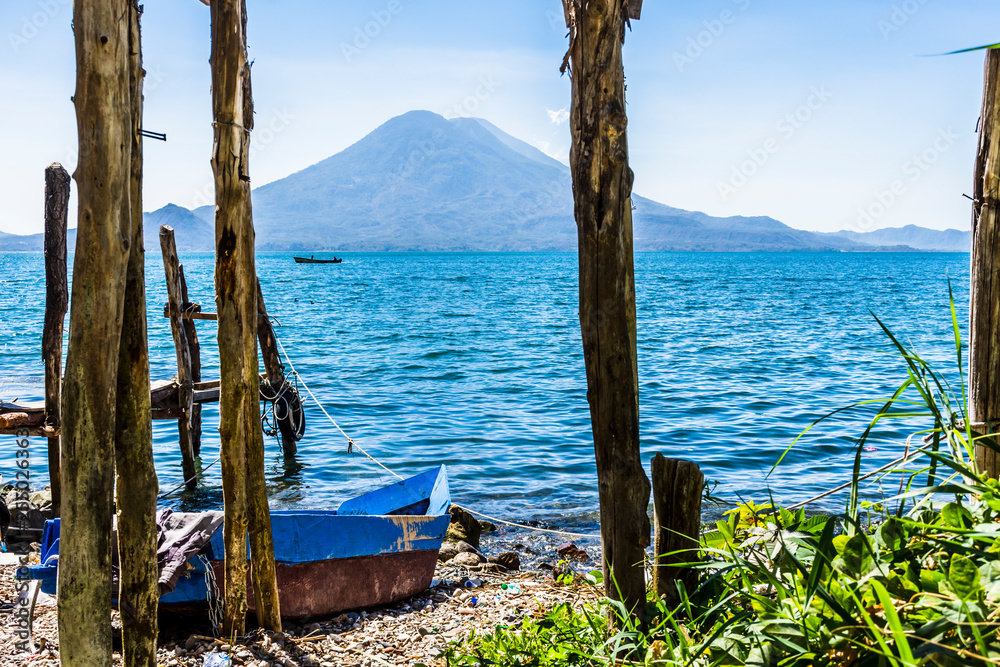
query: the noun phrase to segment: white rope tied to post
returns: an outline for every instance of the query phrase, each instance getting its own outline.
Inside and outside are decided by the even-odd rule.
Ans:
[[[296,370],[279,338],[275,335],[275,339],[290,368],[292,373],[302,385],[319,408],[328,419],[343,436],[347,440],[349,452],[356,448],[374,463],[388,472],[402,481],[404,478],[387,467],[372,456],[360,446],[343,430],[332,416],[327,411],[322,404],[308,386],[300,373]]]
[[[453,503],[452,506],[491,521],[531,531],[542,532],[571,537],[594,539],[599,539],[600,535],[583,534],[540,528],[508,521],[487,515]]]

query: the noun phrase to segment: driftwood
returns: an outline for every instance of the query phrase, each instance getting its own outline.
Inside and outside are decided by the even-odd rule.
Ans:
[[[140,9],[136,0],[128,0],[129,52],[129,72],[131,111],[131,167],[128,210],[131,226],[131,240],[119,354],[115,437],[117,536],[121,568],[118,596],[122,626],[123,660],[124,667],[156,667],[158,594],[157,541],[156,513],[158,484],[153,457],[149,358],[148,348],[142,203],[143,143],[141,132],[143,112],[142,94],[144,73],[142,67]]]
[[[23,412],[11,412],[0,414],[0,429],[13,429],[35,427],[41,426],[44,422],[44,414],[31,414]]]
[[[62,376],[62,351],[64,319],[68,308],[67,259],[67,219],[70,194],[70,175],[60,164],[52,164],[45,170],[45,222],[44,247],[46,282],[46,306],[42,342],[42,354],[45,367],[45,395],[46,415],[45,422],[48,427],[58,430],[60,426],[60,400]],[[53,514],[59,517],[61,498],[60,449],[60,437],[48,438],[48,458]]]
[[[258,623],[273,631],[281,628],[270,523],[263,467],[263,436],[261,432],[256,331],[257,315],[253,229],[248,164],[253,115],[249,65],[246,52],[246,0],[211,0],[212,44],[211,61],[214,125],[214,146],[212,164],[215,176],[216,220],[216,293],[221,381],[220,404],[220,429],[224,507],[225,579],[223,632],[227,636],[243,634],[246,608],[247,534],[249,530],[253,563],[253,581]]]
[[[653,587],[658,597],[665,598],[669,605],[678,602],[677,581],[681,581],[688,592],[692,592],[698,579],[698,569],[678,567],[679,564],[696,562],[700,543],[701,503],[704,486],[704,477],[698,465],[690,461],[664,458],[662,454],[658,454],[651,460],[652,492],[654,508],[654,552]]]
[[[644,549],[649,544],[650,526],[646,512],[651,487],[640,460],[638,383],[631,205],[632,173],[628,165],[627,125],[622,47],[626,20],[621,0],[564,0],[571,23],[569,61],[572,67],[571,144],[570,160],[579,243],[580,317],[598,476],[606,594],[622,601],[641,622],[645,623],[645,599]]]
[[[180,276],[180,269],[173,229],[169,226],[162,225],[159,232],[168,296],[168,306],[172,333],[175,345],[179,384],[178,403],[184,414],[178,421],[179,444],[182,457],[182,468],[187,489],[197,488],[197,476],[192,438],[191,419],[193,402],[192,397],[193,389],[191,352],[181,314],[183,309],[182,287]]]
[[[200,349],[200,344],[195,323],[191,318],[183,317],[183,325],[188,346],[191,366],[191,375],[192,383],[196,385],[202,380],[202,369]],[[199,457],[201,449],[202,421],[202,406],[198,403],[192,402],[190,417],[190,438],[194,457]],[[189,296],[183,265],[179,265],[179,273],[181,292],[181,297],[185,312],[188,310]]]
[[[128,212],[132,134],[130,121],[128,1],[124,0],[75,0],[73,7],[73,31],[76,48],[76,88],[74,96],[79,140],[79,160],[74,176],[78,187],[78,223],[72,285],[68,349],[62,397],[62,506],[58,592],[59,651],[62,665],[112,666],[111,607],[111,533],[116,399],[120,337],[132,222]]]
[[[1000,122],[1000,51],[987,49],[984,92],[979,146],[975,169],[970,311],[969,403],[971,422],[975,424],[993,424],[992,428],[976,428],[981,435],[996,433],[996,423],[1000,421],[1000,243],[997,238],[1000,228]],[[1000,452],[979,443],[976,448],[977,470],[996,479],[1000,473]],[[995,447],[999,439],[991,438]]]

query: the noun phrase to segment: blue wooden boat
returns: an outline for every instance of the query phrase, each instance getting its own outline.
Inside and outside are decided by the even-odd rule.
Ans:
[[[346,501],[336,510],[306,510],[272,511],[271,516],[281,614],[284,618],[301,619],[391,603],[411,596],[430,587],[439,551],[449,524],[450,493],[444,465],[402,481]],[[220,589],[224,581],[224,554],[223,531],[218,530],[198,557],[189,560],[189,569],[173,591],[160,597],[161,608],[186,609],[205,605],[209,584],[205,562],[212,568]],[[46,523],[42,547],[42,565],[29,566],[29,578],[40,580],[43,592],[56,595],[59,519]],[[248,573],[248,607],[254,609],[252,579]]]

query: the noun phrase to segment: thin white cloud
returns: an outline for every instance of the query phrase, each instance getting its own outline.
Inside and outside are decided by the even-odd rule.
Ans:
[[[557,125],[561,125],[568,121],[570,117],[568,109],[564,108],[559,110],[547,110],[547,113],[553,123]]]

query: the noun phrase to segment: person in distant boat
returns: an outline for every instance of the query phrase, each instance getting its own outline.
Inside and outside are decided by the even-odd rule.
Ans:
[[[311,254],[310,259],[314,259],[314,255],[312,255]]]

